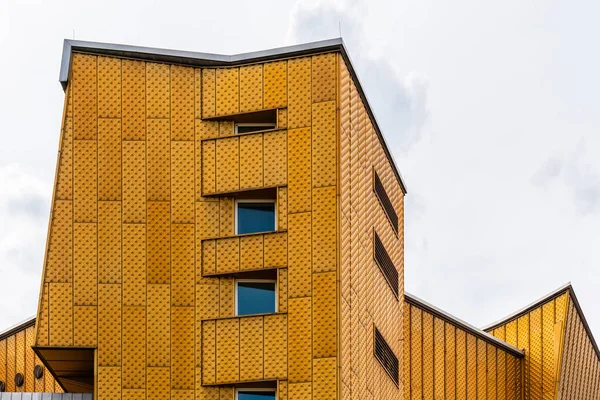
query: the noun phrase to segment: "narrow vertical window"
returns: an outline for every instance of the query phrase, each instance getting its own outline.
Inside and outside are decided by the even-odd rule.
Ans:
[[[375,335],[374,339],[375,343],[374,348],[374,354],[385,370],[390,377],[397,386],[399,385],[399,362],[397,356],[393,352],[381,333],[376,327],[374,327]]]
[[[379,176],[373,168],[374,184],[374,190],[385,213],[394,231],[394,232],[398,233],[398,216],[389,197]]]

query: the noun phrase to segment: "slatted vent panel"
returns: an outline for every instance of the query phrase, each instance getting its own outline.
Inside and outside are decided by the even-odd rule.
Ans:
[[[374,257],[383,274],[395,295],[397,297],[399,297],[399,277],[398,272],[390,257],[377,233],[378,232],[374,232]]]
[[[389,346],[378,329],[375,326],[375,339],[374,354],[395,384],[398,386],[399,384],[399,363],[398,359]]]
[[[395,232],[398,233],[398,216],[386,191],[380,178],[375,170],[373,170],[374,178],[374,190]]]

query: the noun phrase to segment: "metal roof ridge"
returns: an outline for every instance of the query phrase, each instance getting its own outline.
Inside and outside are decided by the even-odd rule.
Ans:
[[[0,332],[0,340],[1,340],[25,328],[35,324],[36,316],[37,315],[34,315],[30,317],[21,321]]]

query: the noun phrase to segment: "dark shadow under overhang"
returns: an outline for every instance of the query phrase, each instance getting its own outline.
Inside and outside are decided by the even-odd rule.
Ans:
[[[94,387],[94,354],[95,348],[77,347],[46,347],[34,346],[33,349],[44,364],[65,392],[72,393],[93,393]]]

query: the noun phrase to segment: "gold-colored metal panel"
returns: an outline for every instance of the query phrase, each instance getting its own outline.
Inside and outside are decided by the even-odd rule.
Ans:
[[[139,306],[146,305],[146,228],[145,224],[123,224],[123,305],[128,306]]]
[[[216,71],[216,115],[229,115],[239,113],[239,68],[218,68]]]
[[[287,219],[288,215],[287,200],[287,187],[279,187],[277,194],[277,216],[278,220],[277,225],[278,230],[287,230]]]
[[[301,213],[299,214],[290,214],[288,217],[288,274],[289,298],[311,296],[311,213]]]
[[[73,118],[66,118],[64,124],[62,136],[62,143],[60,144],[59,165],[57,178],[55,199],[66,199],[71,200],[73,197]]]
[[[475,336],[468,334],[466,335],[467,353],[467,357],[466,361],[467,367],[467,400],[476,400],[477,398],[478,377],[477,358],[477,340]]]
[[[190,67],[171,65],[171,126],[171,134],[173,140],[194,140],[195,94],[194,88],[195,84],[194,69]]]
[[[196,119],[195,123],[195,185],[196,201],[211,201],[216,199],[204,199],[202,196],[202,187],[203,173],[202,164],[202,139],[213,138],[218,136],[218,121],[205,121]],[[211,160],[212,164],[212,170],[213,192],[214,190],[214,143],[213,146],[213,152]]]
[[[529,314],[520,317],[517,321],[513,321],[507,325],[506,334],[507,342],[510,344],[516,343],[518,348],[525,350],[526,354],[529,354],[530,348],[530,338],[529,333],[530,331]],[[522,361],[524,365],[523,369],[524,377],[523,381],[525,398],[529,397],[530,390],[529,386],[530,382],[530,357],[527,357]],[[516,370],[511,373],[518,374]],[[507,370],[509,367],[507,359]],[[507,374],[508,376],[508,369]]]
[[[73,343],[73,300],[72,285],[68,283],[50,283],[49,288],[49,346],[71,346]]]
[[[295,383],[288,381],[288,400],[304,400],[312,398],[312,386],[311,382],[301,383]]]
[[[411,395],[413,400],[421,400],[423,397],[423,362],[422,345],[423,337],[422,316],[422,312],[420,309],[411,306],[411,329],[410,333],[411,341],[410,361],[411,365]]]
[[[175,390],[171,390],[171,395],[170,399],[175,400],[194,400],[194,394],[195,396],[194,390],[186,390],[179,389]]]
[[[232,319],[216,320],[216,382],[233,382],[239,380],[239,375],[240,359],[239,348],[240,344],[239,319],[236,318]]]
[[[194,142],[172,142],[172,159],[171,172],[172,178],[171,193],[172,205],[171,203],[172,219],[172,223],[194,223]]]
[[[282,400],[287,400],[288,392],[288,385],[287,381],[278,381],[277,384],[277,399]]]
[[[202,242],[202,273],[208,274],[212,274],[216,273],[216,244],[217,240],[210,240]],[[197,278],[198,282],[203,279],[201,273]]]
[[[497,381],[497,397],[499,400],[504,399],[513,399],[514,393],[507,393],[506,376],[506,358],[509,357],[504,351],[498,350],[497,353],[496,367]]]
[[[32,373],[36,364],[35,361],[35,354],[32,348],[35,344],[35,326],[31,326],[25,330],[25,368],[24,372],[25,382],[25,392],[35,392],[34,386],[35,380],[33,373]],[[0,343],[0,363],[2,363],[2,346]],[[1,371],[2,367],[0,365],[0,379],[2,379]]]
[[[336,220],[337,207],[336,186],[313,188],[312,237],[313,272],[320,272],[335,271],[337,266],[337,236],[336,232],[337,228]]]
[[[121,399],[121,367],[106,367],[100,366],[98,369],[97,382],[98,388],[97,390],[98,394],[98,398],[105,399]]]
[[[253,135],[244,135],[239,138],[239,161],[240,165],[239,188],[242,189],[257,188],[263,186],[263,135],[259,134],[255,134]]]
[[[123,149],[123,203],[122,210],[124,223],[142,223],[146,221],[146,143],[143,141],[125,141],[122,143]]]
[[[515,319],[506,325],[506,342],[516,347],[518,342],[517,331],[517,322]],[[518,344],[521,345],[523,344]]]
[[[74,346],[89,347],[97,347],[97,306],[74,306]],[[30,370],[33,371],[33,365]]]
[[[98,118],[119,118],[121,115],[121,60],[117,58],[98,56],[97,63],[98,74],[97,78],[98,92]]]
[[[166,367],[149,367],[147,370],[147,386],[146,399],[170,399],[170,368]]]
[[[170,283],[171,277],[171,258],[170,260],[171,247],[170,202],[147,202],[147,253],[148,257],[147,262],[147,275],[148,283]]]
[[[465,331],[460,329],[456,329],[456,398],[460,400],[466,399],[467,393],[467,358],[466,335]]]
[[[51,228],[49,231],[48,250],[45,282],[72,282],[72,276],[73,244],[72,202],[64,200],[54,200],[54,209],[51,215]]]
[[[74,305],[97,305],[97,239],[96,224],[88,223],[74,223]]]
[[[195,97],[194,110],[196,121],[202,118],[201,112],[202,106],[201,101],[202,103],[201,94],[202,96],[201,77],[202,70],[199,68],[194,68],[194,92]]]
[[[100,201],[98,204],[98,283],[121,283],[121,251],[115,251],[115,249],[121,249],[122,240],[121,239],[121,202],[108,202]]]
[[[243,236],[239,239],[240,243],[240,270],[254,270],[263,268],[264,263],[263,258],[263,235],[251,235],[247,236]],[[230,238],[225,240],[231,240]]]
[[[280,128],[287,128],[287,109],[283,108],[285,109],[278,109],[277,112],[277,127]]]
[[[215,383],[216,377],[216,321],[202,321],[202,384],[211,384]]]
[[[518,393],[517,386],[517,381],[521,382],[520,377],[520,369],[517,360],[513,357],[507,354],[506,363],[506,370],[507,368],[506,377],[508,398],[521,398],[516,394]],[[527,396],[522,397],[527,399]]]
[[[6,384],[6,391],[15,392],[16,390],[14,379],[16,372],[16,335],[12,335],[7,338],[7,347],[6,370],[7,377]]]
[[[410,311],[411,307],[409,303],[403,301],[403,350],[401,368],[401,377],[403,384],[403,399],[408,400],[411,398],[411,337],[410,326],[411,318]],[[341,326],[342,342],[341,350],[342,366],[342,382],[346,383],[347,381],[344,376],[346,373],[343,365],[345,357],[344,353],[349,352],[351,348],[350,339],[350,335],[344,332],[346,328],[347,324],[344,314],[349,312],[349,308],[343,296],[341,300],[342,306],[341,314],[342,322]]]
[[[200,142],[202,143],[202,181],[201,192],[202,194],[213,193],[216,191],[216,145],[214,140]]]
[[[333,272],[313,274],[313,320],[312,324],[313,328],[313,340],[312,345],[313,357],[317,358],[328,357],[335,357],[337,353],[337,331],[336,326],[337,318],[336,279],[336,273]]]
[[[234,400],[235,398],[235,391],[234,387],[228,386],[221,386],[219,389],[219,399],[222,400]]]
[[[122,385],[124,389],[145,389],[146,367],[146,307],[140,306],[125,306],[123,310],[122,356]]]
[[[49,313],[48,306],[49,283],[44,283],[41,288],[40,298],[41,298],[37,317],[35,327],[37,331],[36,345],[41,346],[48,346]]]
[[[15,372],[23,374],[25,373],[25,332],[22,330],[15,334],[16,339],[15,342]],[[22,392],[24,389],[23,385],[16,388],[16,392]]]
[[[196,203],[196,235],[198,239],[213,238],[219,236],[219,203],[216,201],[204,201]]]
[[[122,391],[122,399],[125,400],[145,400],[146,398],[146,393],[145,389],[125,389],[125,387]]]
[[[445,398],[449,400],[454,400],[456,397],[456,383],[457,378],[456,371],[456,361],[457,357],[456,352],[456,328],[452,325],[448,323],[444,323],[445,337]]]
[[[312,56],[312,101],[315,103],[332,100],[336,100],[336,53],[329,53]]]
[[[313,398],[327,400],[336,400],[336,396],[337,392],[336,387],[336,360],[335,356],[330,358],[317,358],[313,359]]]
[[[121,366],[121,311],[122,297],[120,284],[99,284],[98,290],[98,366]]]
[[[97,57],[92,55],[74,54],[72,62],[72,69],[73,73],[72,80],[73,84],[74,134],[74,139],[96,139],[97,127]]]
[[[122,62],[122,134],[123,140],[145,140],[146,114],[145,106],[146,100],[146,70],[144,62],[123,59]]]
[[[147,199],[157,201],[170,201],[170,196],[171,173],[170,134],[170,119],[147,119]]]
[[[434,334],[433,315],[423,311],[423,399],[434,399]]]
[[[287,61],[277,61],[279,62],[264,63],[264,108],[269,109],[281,107],[285,107],[287,104]]]
[[[276,315],[266,315],[264,318],[264,379],[285,379],[288,374],[288,316],[283,314]]]
[[[103,118],[98,120],[98,200],[121,200],[121,120],[112,118]]]
[[[240,239],[236,237],[234,238],[221,239],[217,240],[217,254],[216,273],[222,273],[236,271],[240,269]]]
[[[216,69],[202,69],[202,116],[205,118],[215,116],[216,112]]]
[[[542,321],[541,308],[538,308],[531,311],[529,315],[530,317],[530,395],[532,400],[537,400],[542,399]]]
[[[170,66],[165,64],[151,63],[146,63],[146,112],[147,118],[170,118]]]
[[[290,298],[288,301],[288,314],[289,322],[288,341],[293,344],[288,350],[288,377],[290,383],[311,381],[311,361],[312,357],[311,346],[312,327],[311,322],[312,307],[310,297],[303,297],[301,298]]]
[[[257,65],[253,65],[240,67],[239,74],[240,95],[239,102],[240,112],[247,112],[259,110],[263,108],[263,67],[262,63]]]
[[[171,388],[176,389],[194,389],[194,307],[172,307],[172,322],[171,341],[172,345],[171,362]],[[189,280],[193,283],[193,279]]]
[[[240,334],[239,353],[240,351],[239,378],[240,381],[254,381],[263,379],[264,360],[263,359],[264,335],[263,316],[253,317],[240,318],[239,323]]]
[[[190,224],[172,224],[171,229],[172,244],[171,265],[172,284],[171,287],[171,300],[173,306],[194,306],[194,275],[195,271],[194,260],[194,225]]]
[[[310,126],[311,116],[311,59],[308,57],[302,58],[288,60],[288,124],[289,128],[298,128]]]
[[[96,222],[97,212],[97,149],[95,140],[74,140],[74,222]]]
[[[497,348],[488,343],[486,344],[487,350],[486,349],[487,355],[487,392],[486,390],[488,400],[496,400],[497,388]],[[499,349],[498,354],[503,354],[501,349],[500,351]]]
[[[283,267],[287,266],[287,232],[281,232],[279,233],[272,233],[264,234],[264,267]]]
[[[313,104],[312,107],[312,187],[332,186],[336,184],[337,167],[336,150],[336,108],[335,101],[328,101],[328,102]]]
[[[288,276],[287,269],[280,268],[278,271],[278,284],[277,288],[278,298],[278,312],[287,312],[288,290]]]
[[[223,121],[219,121],[219,135],[220,137],[227,136],[233,136],[235,133],[234,129],[235,127],[234,121],[227,121],[221,120]]]
[[[446,399],[445,388],[445,357],[446,347],[445,336],[444,321],[438,318],[434,318],[434,399]]]
[[[234,293],[234,278],[223,277],[219,279],[219,317],[228,317],[233,316],[235,312]]]
[[[239,137],[232,137],[230,138],[224,138],[216,141],[216,192],[225,192],[237,190],[239,189]]]
[[[289,150],[288,153],[288,195],[289,193],[288,204],[289,212],[294,213],[306,211],[310,211],[311,207],[311,132],[310,128],[289,130],[288,135]]]
[[[264,186],[268,187],[285,185],[287,181],[288,166],[287,159],[287,141],[288,133],[285,131],[276,131],[263,134],[264,171]]]
[[[2,339],[4,340],[0,340],[0,380],[4,382],[7,382],[7,339]]]
[[[146,361],[148,367],[161,367],[170,365],[170,335],[171,327],[170,316],[171,312],[170,301],[170,286],[165,284],[149,284],[147,292],[147,336],[147,354]]]
[[[554,355],[555,350],[554,345],[554,331],[555,309],[554,300],[543,305],[542,310],[542,390],[543,388],[542,398],[550,400],[554,399],[555,395],[555,371],[554,366],[555,362]]]

